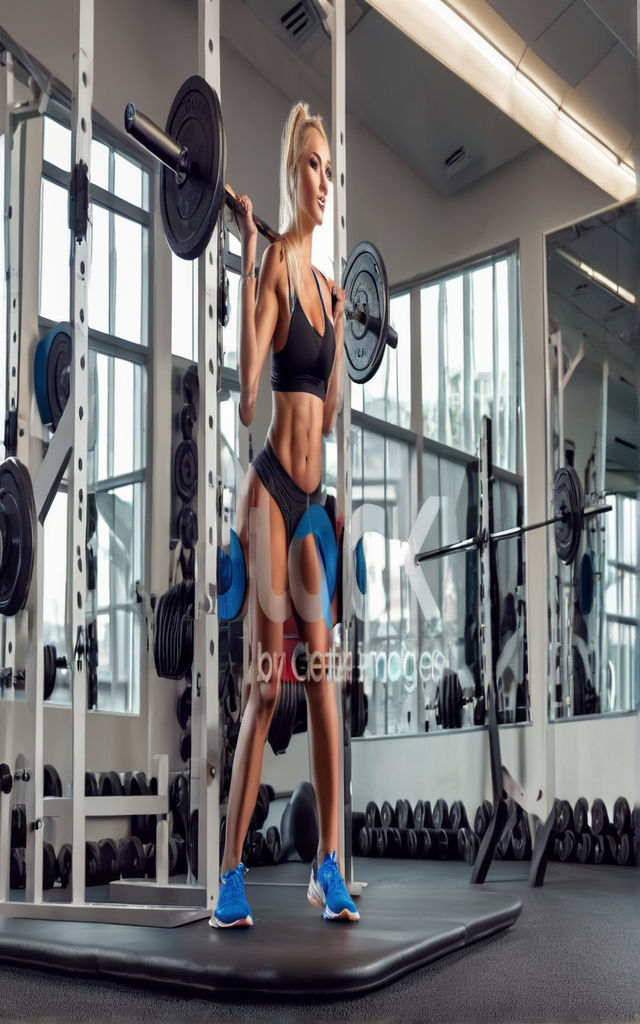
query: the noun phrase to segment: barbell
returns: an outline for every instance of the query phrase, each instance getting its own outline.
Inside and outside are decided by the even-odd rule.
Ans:
[[[224,185],[226,146],[221,107],[217,94],[201,76],[191,76],[181,86],[173,101],[164,131],[130,102],[125,107],[124,122],[125,130],[162,164],[160,186],[160,208],[167,244],[182,259],[195,259],[203,253],[215,228],[223,203],[235,212],[242,212],[242,208],[232,191]],[[353,249],[346,263],[342,283],[347,295],[345,307],[345,350],[349,376],[355,383],[366,383],[380,366],[387,345],[397,348],[397,334],[389,324],[389,291],[386,270],[380,253],[372,243],[362,242]],[[272,243],[280,237],[264,220],[254,213],[253,220],[259,232]]]
[[[555,542],[558,558],[566,565],[572,564],[576,558],[579,548],[584,519],[610,511],[613,506],[606,504],[584,507],[582,488],[578,474],[572,466],[558,468],[554,477],[553,516],[539,522],[517,526],[491,533],[484,529],[472,537],[420,553],[415,556],[415,564],[418,565],[426,561],[474,547],[482,550],[488,543],[522,536],[524,533],[553,525],[555,529]]]

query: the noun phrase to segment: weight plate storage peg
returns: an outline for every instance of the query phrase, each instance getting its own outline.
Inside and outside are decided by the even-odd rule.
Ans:
[[[0,615],[13,616],[26,605],[32,576],[36,536],[36,510],[32,484],[28,471],[18,459],[11,457],[0,464]]]
[[[345,314],[344,346],[347,359],[347,367],[350,378],[357,383],[364,383],[371,379],[381,364],[387,343],[395,348],[397,344],[397,335],[389,326],[389,295],[387,274],[380,252],[370,242],[362,242],[353,249],[348,259],[343,276],[343,287],[346,292],[347,308]]]
[[[224,129],[219,99],[205,80],[199,76],[192,76],[183,83],[172,104],[166,124],[166,132],[182,149],[188,151],[188,164],[185,175],[175,174],[163,166],[160,185],[160,205],[163,225],[168,244],[174,253],[184,259],[195,259],[204,251],[216,224],[223,200],[223,190],[226,162]]]

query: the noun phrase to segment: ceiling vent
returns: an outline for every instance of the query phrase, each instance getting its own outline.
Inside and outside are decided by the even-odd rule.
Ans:
[[[444,161],[444,165],[445,173],[449,179],[458,173],[471,162],[472,156],[463,145],[450,154]]]
[[[263,0],[245,0],[246,6],[283,42],[293,51],[299,50],[322,28],[326,15],[321,6],[314,0],[274,0],[268,3]],[[326,38],[323,31],[318,36],[318,44]]]

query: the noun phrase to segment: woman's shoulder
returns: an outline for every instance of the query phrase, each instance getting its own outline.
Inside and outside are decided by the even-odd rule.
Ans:
[[[286,261],[284,247],[282,240],[278,239],[270,244],[265,251],[261,263],[261,276],[264,275],[276,283],[284,272],[286,275]]]

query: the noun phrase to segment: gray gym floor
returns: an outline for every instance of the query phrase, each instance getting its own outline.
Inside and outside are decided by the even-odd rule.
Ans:
[[[102,979],[97,965],[93,977],[69,977],[69,964],[60,963],[57,973],[20,966],[31,921],[12,921],[11,935],[4,929],[0,951],[0,1019],[20,1021],[256,1021],[483,1021],[640,1021],[640,873],[634,868],[550,863],[543,888],[530,890],[527,883],[528,863],[494,862],[485,886],[471,888],[473,901],[484,894],[507,906],[522,902],[522,911],[511,927],[452,952],[361,995],[332,998],[332,992],[284,998],[244,991],[201,999],[196,991],[197,965],[214,953],[206,921],[177,930],[156,930],[168,940],[202,925],[201,949],[196,941],[192,963],[187,964],[185,982],[191,992],[168,992],[163,984],[161,957],[153,978],[136,977],[133,934],[122,939],[121,961],[132,960],[128,985]],[[358,959],[358,945],[373,943],[369,951],[379,958],[386,945],[390,957],[398,941],[397,902],[387,915],[380,910],[398,892],[401,904],[423,909],[424,921],[440,914],[442,894],[451,891],[450,910],[455,918],[455,904],[467,904],[469,869],[464,863],[357,859],[355,877],[369,882],[369,893],[360,902],[363,921],[352,928],[323,923],[305,903],[304,889],[289,889],[300,902],[299,911],[287,910],[286,919],[299,912],[305,949],[294,951],[286,969],[293,972],[312,957],[311,976],[318,979],[339,950]],[[212,933],[234,944],[230,961],[242,964],[251,985],[269,957],[258,946],[261,930],[274,960],[291,940],[275,924],[273,891],[289,887],[259,885],[273,869],[253,869],[249,894],[258,921],[252,933]],[[289,875],[308,873],[305,865],[289,865]],[[375,907],[374,919],[366,923],[365,904]],[[90,957],[92,951],[80,941],[79,956]],[[38,967],[51,961],[45,946]],[[400,929],[405,944],[408,929]]]

